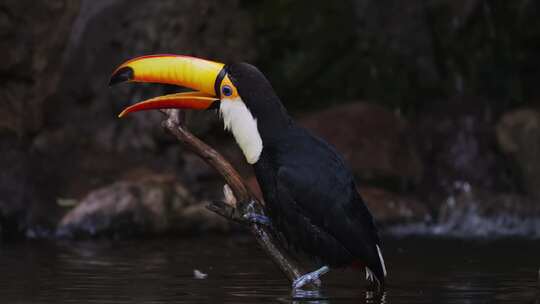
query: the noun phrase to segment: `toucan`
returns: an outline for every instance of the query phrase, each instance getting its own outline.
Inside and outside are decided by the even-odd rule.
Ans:
[[[236,63],[228,64],[187,56],[163,54],[139,57],[121,64],[113,73],[110,79],[110,85],[125,82],[145,82],[177,85],[193,90],[153,98],[129,106],[120,113],[119,118],[131,112],[154,109],[173,108],[205,110],[216,109],[223,121],[225,129],[230,131],[248,163],[252,165],[263,195],[266,215],[250,214],[250,220],[272,226],[286,247],[293,253],[309,257],[319,268],[296,279],[292,285],[293,289],[301,288],[309,283],[320,284],[319,277],[333,268],[340,268],[352,266],[366,268],[366,278],[383,286],[387,272],[381,248],[381,243],[374,219],[357,190],[353,175],[342,157],[333,146],[295,123],[265,76],[254,66],[247,63]]]

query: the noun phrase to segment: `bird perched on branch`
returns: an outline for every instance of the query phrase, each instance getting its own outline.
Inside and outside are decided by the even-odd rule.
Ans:
[[[288,247],[311,257],[319,264],[320,268],[293,281],[293,289],[299,288],[309,283],[319,282],[319,277],[331,268],[347,267],[352,265],[365,267],[367,278],[383,284],[387,273],[381,249],[381,244],[373,218],[358,192],[350,170],[339,153],[329,144],[296,124],[289,115],[269,82],[257,68],[247,63],[225,64],[187,56],[169,55],[150,55],[129,60],[116,69],[111,77],[110,84],[125,82],[147,82],[179,85],[195,91],[161,96],[137,103],[123,110],[118,117],[122,117],[129,113],[143,110],[169,108],[194,109],[217,109],[224,123],[224,127],[232,133],[248,163],[252,165],[263,194],[267,217],[259,214],[248,214],[249,220],[265,225],[271,225]]]

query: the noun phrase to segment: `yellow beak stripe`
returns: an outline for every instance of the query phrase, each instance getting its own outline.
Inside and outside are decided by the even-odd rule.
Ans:
[[[202,92],[214,96],[215,94],[215,82],[220,72],[223,68],[224,64],[207,60],[186,56],[165,54],[163,55],[153,55],[140,57],[127,61],[115,70],[113,77],[119,72],[128,68],[132,69],[129,81],[138,82],[147,82],[178,85]]]

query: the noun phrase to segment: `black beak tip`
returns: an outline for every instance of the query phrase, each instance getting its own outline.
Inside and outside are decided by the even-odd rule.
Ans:
[[[109,86],[112,86],[116,84],[128,81],[134,79],[134,72],[132,68],[130,67],[122,67],[122,68],[116,71],[111,77],[109,82]]]

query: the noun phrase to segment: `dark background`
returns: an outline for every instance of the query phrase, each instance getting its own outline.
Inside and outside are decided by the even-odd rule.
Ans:
[[[109,74],[123,61],[136,56],[155,53],[171,53],[197,56],[223,62],[246,61],[257,65],[269,79],[283,101],[299,122],[337,146],[354,170],[362,193],[383,229],[398,233],[406,231],[403,225],[437,226],[439,232],[461,236],[519,235],[536,236],[540,213],[540,140],[539,85],[540,20],[538,1],[426,0],[394,1],[382,0],[316,1],[135,1],[120,0],[84,1],[35,1],[5,0],[0,5],[0,146],[0,231],[3,238],[40,237],[136,236],[229,231],[234,228],[203,209],[205,201],[220,198],[222,180],[208,167],[188,152],[160,128],[160,113],[138,113],[120,121],[115,116],[128,104],[176,89],[154,85],[129,85],[107,88]],[[226,155],[254,186],[254,180],[236,147],[213,113],[188,113],[189,128]]]

